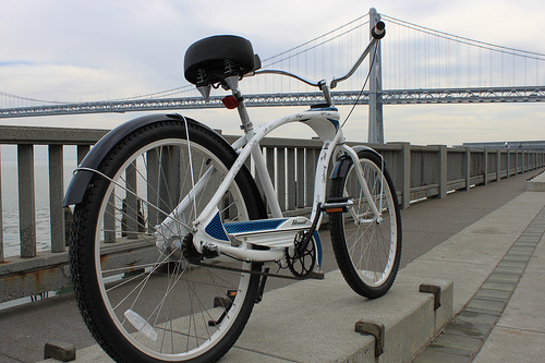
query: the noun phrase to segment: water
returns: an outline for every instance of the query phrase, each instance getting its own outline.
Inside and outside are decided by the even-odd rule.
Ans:
[[[20,251],[18,191],[17,161],[13,160],[10,154],[10,150],[5,151],[7,146],[2,146],[2,156],[7,158],[8,160],[1,159],[1,187],[4,252],[4,257],[19,255]],[[36,229],[37,251],[49,251],[51,242],[50,238],[49,197],[49,170],[47,156],[47,148],[37,146],[35,152],[35,187],[36,209]],[[77,163],[74,157],[73,160],[65,160],[64,165],[64,190],[66,191]]]

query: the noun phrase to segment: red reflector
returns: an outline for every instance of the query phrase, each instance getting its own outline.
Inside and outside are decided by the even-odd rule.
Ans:
[[[234,109],[238,107],[239,105],[238,101],[237,100],[234,96],[230,95],[232,96],[227,96],[222,99],[223,104],[224,104],[227,109]]]
[[[339,213],[344,212],[343,208],[341,207],[337,207],[339,208],[327,208],[325,209],[326,213]]]

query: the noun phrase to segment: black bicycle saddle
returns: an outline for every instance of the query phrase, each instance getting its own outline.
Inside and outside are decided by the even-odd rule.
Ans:
[[[242,37],[230,35],[221,35],[204,38],[192,44],[187,50],[184,57],[184,73],[185,77],[190,83],[199,85],[214,84],[222,81],[225,76],[229,75],[238,74],[241,78],[246,74],[260,68],[261,64],[258,56],[254,53],[252,45],[250,41]]]

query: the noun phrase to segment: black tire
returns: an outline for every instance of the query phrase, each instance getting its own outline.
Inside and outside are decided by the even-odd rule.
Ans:
[[[338,213],[330,215],[330,232],[336,260],[344,278],[355,292],[367,298],[376,298],[385,294],[391,287],[395,279],[400,264],[402,238],[400,213],[397,198],[391,177],[382,162],[380,157],[368,150],[363,150],[358,153],[365,180],[377,205],[381,195],[381,185],[380,180],[384,180],[382,192],[383,209],[382,214],[383,220],[377,223],[373,213],[363,197],[363,192],[355,174],[355,167],[349,158],[343,161],[350,164],[345,177],[333,179],[330,191],[330,198],[351,197],[354,203],[349,209],[349,213]]]
[[[167,121],[148,125],[131,133],[110,150],[98,168],[99,173],[94,174],[82,202],[75,207],[70,249],[70,259],[77,300],[85,321],[98,343],[116,362],[208,362],[217,360],[227,352],[240,335],[252,311],[258,289],[259,275],[198,266],[188,261],[199,257],[187,235],[195,211],[203,208],[236,158],[236,153],[220,136],[195,121],[188,120],[189,147],[183,121]],[[218,206],[222,220],[243,220],[265,218],[266,214],[253,180],[247,169],[243,168]],[[208,168],[214,168],[204,188],[173,226],[177,230],[167,242],[161,239],[162,233],[155,228],[181,200],[192,186],[191,169],[196,183]],[[261,272],[262,265],[237,262],[225,257],[203,259],[207,263]],[[193,162],[192,170],[186,162],[190,148]]]

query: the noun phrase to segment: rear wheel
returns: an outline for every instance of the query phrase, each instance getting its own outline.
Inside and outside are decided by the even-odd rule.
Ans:
[[[117,362],[206,362],[218,360],[234,343],[242,331],[251,313],[257,293],[259,276],[248,271],[261,272],[262,265],[239,262],[224,257],[203,259],[192,246],[190,230],[195,217],[205,207],[236,158],[234,151],[220,136],[190,119],[188,140],[184,122],[170,121],[148,125],[127,136],[108,152],[91,181],[82,202],[76,206],[71,241],[71,263],[77,299],[87,325],[104,350]],[[222,221],[237,221],[264,218],[264,210],[252,178],[244,167],[217,207]],[[206,173],[206,183],[198,195],[191,197],[189,205],[167,232],[157,227]],[[205,267],[201,264],[227,266],[230,270]]]
[[[399,267],[401,252],[401,221],[397,199],[392,181],[380,157],[368,150],[359,151],[359,161],[363,171],[363,175],[372,196],[373,203],[381,209],[381,217],[377,219],[364,197],[362,188],[356,174],[356,169],[350,160],[344,161],[351,164],[345,177],[333,179],[330,194],[331,198],[350,197],[354,203],[349,209],[349,213],[338,213],[330,215],[330,231],[334,251],[338,265],[345,279],[354,291],[363,296],[370,298],[380,297],[388,291],[394,282]]]

